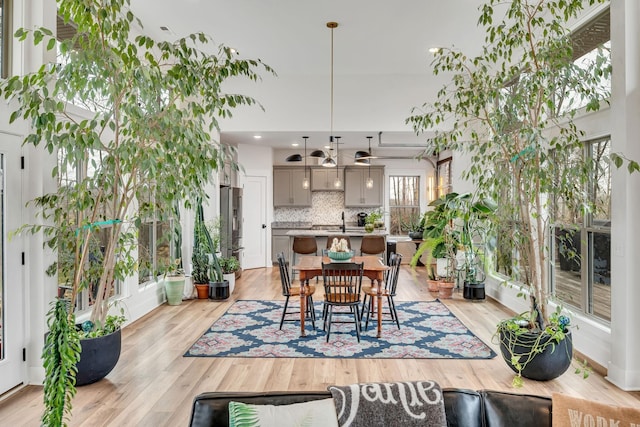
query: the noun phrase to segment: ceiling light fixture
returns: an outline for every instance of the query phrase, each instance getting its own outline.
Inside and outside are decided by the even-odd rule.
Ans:
[[[329,154],[322,163],[322,166],[329,167],[334,167],[337,165],[337,161],[333,160],[332,152],[332,148],[334,140],[333,131],[333,121],[334,99],[334,29],[338,27],[338,23],[331,21],[326,23],[327,29],[328,27],[331,31],[330,67],[331,65],[330,74],[330,131],[329,144],[331,148],[329,148]],[[338,184],[338,177],[335,184]]]
[[[310,184],[308,175],[307,174],[307,142],[308,136],[303,136],[304,142],[304,160],[305,164],[304,168],[305,176],[302,182],[302,188],[305,189],[309,189]]]
[[[338,165],[339,161],[339,141],[341,137],[340,136],[336,136],[335,138],[336,142],[336,165],[335,163],[336,169],[336,177],[334,181],[334,187],[338,189],[342,187],[342,182],[339,176],[339,169]]]
[[[355,155],[354,156],[354,163],[357,165],[369,165],[370,163],[370,159],[375,158],[377,157],[372,156],[371,149],[371,142],[372,136],[367,136],[369,149],[367,150],[369,151],[356,151]]]

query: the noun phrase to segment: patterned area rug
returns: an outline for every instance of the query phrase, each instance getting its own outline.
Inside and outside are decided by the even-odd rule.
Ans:
[[[440,301],[420,302],[397,302],[397,309],[401,325],[399,330],[395,323],[383,322],[382,338],[376,338],[376,322],[370,320],[368,330],[362,330],[360,343],[358,342],[353,324],[332,324],[330,340],[326,343],[326,334],[322,329],[322,320],[317,318],[315,332],[310,321],[305,322],[308,336],[301,338],[299,322],[285,322],[281,331],[279,325],[284,301],[272,301],[240,300],[233,304],[226,313],[208,329],[183,356],[188,357],[217,357],[290,358],[307,357],[330,358],[407,358],[430,359],[442,358],[463,359],[488,359],[496,356],[495,352],[473,334]],[[322,303],[316,303],[316,313],[319,318],[322,312]],[[294,319],[299,314],[292,314],[289,318]],[[291,302],[297,303],[292,297],[289,307],[291,312]]]

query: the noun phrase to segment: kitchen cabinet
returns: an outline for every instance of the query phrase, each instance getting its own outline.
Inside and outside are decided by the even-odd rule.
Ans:
[[[282,167],[273,169],[273,203],[274,207],[306,207],[311,206],[311,193],[310,189],[305,189],[301,186],[305,176],[305,169],[302,167]]]
[[[344,167],[338,167],[337,173],[335,168],[318,167],[320,168],[312,168],[312,175],[311,183],[312,191],[344,191]],[[337,189],[334,185],[336,174],[337,174],[342,182],[342,186]]]
[[[353,167],[347,167],[345,171],[345,182],[344,186],[345,196],[345,207],[379,207],[384,205],[383,201],[384,187],[384,167],[376,166],[355,166]],[[370,175],[373,182],[373,188],[367,188],[366,183]]]
[[[278,264],[277,254],[284,252],[285,260],[289,260],[291,255],[290,241],[290,237],[286,233],[290,230],[286,229],[272,229],[272,264]]]

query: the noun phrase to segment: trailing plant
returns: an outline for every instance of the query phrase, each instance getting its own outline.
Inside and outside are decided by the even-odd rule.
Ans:
[[[66,426],[72,410],[72,398],[76,395],[75,380],[77,371],[76,366],[79,360],[80,348],[80,338],[75,326],[75,317],[68,309],[69,301],[62,299],[56,299],[47,315],[47,324],[49,331],[46,337],[42,355],[45,372],[44,389],[44,396],[45,410],[42,417],[42,426]]]
[[[229,149],[214,140],[211,133],[218,128],[218,117],[230,117],[235,106],[256,104],[255,100],[244,95],[223,93],[221,86],[227,79],[242,78],[258,81],[260,69],[272,74],[272,69],[258,60],[240,59],[235,51],[223,45],[213,46],[210,36],[196,33],[172,42],[158,42],[144,35],[135,36],[131,25],[143,26],[129,9],[130,0],[57,0],[57,12],[65,23],[72,23],[77,32],[69,39],[57,42],[53,32],[48,28],[18,29],[15,34],[19,41],[42,45],[48,50],[58,48],[60,62],[55,66],[43,66],[34,72],[0,81],[0,94],[12,103],[11,123],[21,118],[32,125],[23,142],[55,154],[58,162],[50,173],[58,183],[57,190],[34,199],[42,224],[25,225],[22,230],[43,234],[47,245],[62,255],[65,261],[56,265],[57,274],[71,285],[70,317],[79,292],[92,286],[93,301],[91,319],[94,326],[105,325],[115,282],[135,274],[138,229],[146,218],[175,219],[177,202],[190,208],[223,162],[233,163]],[[90,263],[92,238],[100,240],[99,276],[89,277],[86,265]],[[45,352],[45,365],[68,355]],[[63,387],[48,389],[53,383],[45,382],[45,395],[65,392]],[[85,111],[81,117],[72,112],[71,103]],[[59,317],[50,317],[52,330],[58,328]],[[58,399],[49,398],[46,402],[58,404]]]

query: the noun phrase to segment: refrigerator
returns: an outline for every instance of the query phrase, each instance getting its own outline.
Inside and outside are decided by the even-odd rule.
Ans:
[[[242,270],[242,207],[242,188],[227,186],[220,186],[220,246],[221,252],[224,257],[234,257],[240,262],[240,269],[236,276],[239,277]]]

